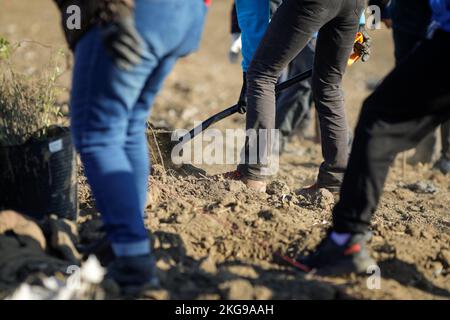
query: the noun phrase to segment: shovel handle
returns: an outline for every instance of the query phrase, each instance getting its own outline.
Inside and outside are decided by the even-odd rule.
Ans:
[[[239,112],[240,108],[239,104],[236,104],[212,116],[193,129],[188,133],[179,139],[180,143],[184,144],[195,138],[199,134],[214,124],[234,114]],[[294,85],[311,77],[312,75],[312,69],[311,69],[303,73],[299,74],[288,80],[277,85],[276,84],[275,90],[276,94]]]

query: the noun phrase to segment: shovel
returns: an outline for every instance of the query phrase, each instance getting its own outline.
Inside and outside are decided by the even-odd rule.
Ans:
[[[174,146],[178,144],[183,145],[195,138],[199,134],[214,124],[230,116],[240,112],[241,110],[240,105],[236,104],[212,116],[193,129],[188,133],[177,140],[173,141],[172,138],[172,131],[164,128],[155,128],[149,123],[147,124],[148,132],[148,143],[151,151],[152,163],[161,165],[166,169],[173,169],[179,171],[180,168],[185,169],[188,167],[173,164],[171,160],[171,153]],[[284,90],[311,77],[312,75],[312,69],[297,75],[286,81],[276,85],[275,92],[277,95]],[[186,173],[192,173],[190,171],[193,167],[190,165]]]

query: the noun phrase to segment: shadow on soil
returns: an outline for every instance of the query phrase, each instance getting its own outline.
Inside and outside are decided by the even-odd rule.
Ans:
[[[161,232],[156,232],[153,236],[158,239],[159,244],[154,253],[158,260],[172,261],[172,265],[164,270],[158,269],[162,288],[168,292],[167,299],[189,299],[208,298],[231,299],[341,299],[346,298],[339,289],[331,285],[315,280],[306,279],[303,273],[292,270],[269,268],[264,268],[237,260],[218,263],[209,263],[210,268],[203,267],[208,264],[207,257],[197,261],[187,256],[184,244],[181,238],[176,234]]]
[[[428,280],[426,278],[420,271],[418,271],[415,265],[396,259],[391,259],[380,262],[379,265],[380,269],[383,270],[382,274],[383,278],[393,279],[405,286],[410,286],[430,294],[437,295],[447,298],[450,298],[450,292],[445,289],[436,286]]]

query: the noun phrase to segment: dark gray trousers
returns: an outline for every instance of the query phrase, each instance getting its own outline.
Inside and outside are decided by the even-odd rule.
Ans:
[[[311,116],[312,98],[311,79],[308,79],[290,87],[277,96],[276,101],[276,128],[280,130],[280,144],[285,144],[296,128],[305,123],[309,124]],[[315,40],[310,42],[288,66],[288,73],[287,77],[290,78],[307,71],[313,67],[315,51]]]
[[[259,47],[254,56],[247,74],[248,85],[247,90],[248,108],[246,125],[248,129],[275,129],[275,86],[282,71],[299,53],[307,44],[315,32],[319,31],[316,50],[312,83],[314,100],[319,116],[322,140],[322,151],[324,159],[319,172],[318,182],[320,186],[337,187],[341,184],[348,160],[348,128],[341,87],[342,78],[346,69],[348,58],[352,50],[355,36],[358,30],[359,19],[364,9],[365,0],[286,0],[277,10]],[[252,179],[263,180],[261,163],[253,164],[247,163],[239,167],[240,172]],[[247,149],[254,150],[255,146],[247,145]]]

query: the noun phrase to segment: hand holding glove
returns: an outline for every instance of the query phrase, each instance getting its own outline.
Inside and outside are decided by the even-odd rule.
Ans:
[[[229,51],[229,59],[230,63],[234,64],[238,62],[238,59],[242,49],[241,33],[234,33],[230,36],[232,37],[231,44]]]
[[[113,60],[115,65],[124,70],[130,70],[141,62],[145,54],[145,44],[143,40],[136,29],[133,15],[120,16],[116,21],[108,23],[102,27],[101,32],[104,44],[107,50],[110,54]]]
[[[247,109],[247,97],[246,99],[247,85],[246,72],[244,72],[243,75],[243,83],[240,94],[238,102],[239,109],[239,113],[244,114],[246,113]]]
[[[124,70],[128,70],[141,62],[145,54],[145,43],[136,29],[133,12],[134,12],[134,0],[98,0],[94,1],[78,0],[54,0],[61,12],[63,29],[65,33],[67,41],[71,49],[74,50],[78,42],[92,27],[100,25],[103,43],[113,59],[115,65]],[[69,28],[67,22],[71,14],[68,8],[74,5],[79,6],[81,13],[81,28],[77,29]]]
[[[362,43],[358,42],[355,42],[354,47],[354,52],[360,56],[362,62],[365,62],[369,60],[371,55],[371,49],[372,39],[368,33],[367,32],[364,25],[360,25],[359,33],[361,33],[363,37],[363,39]]]

